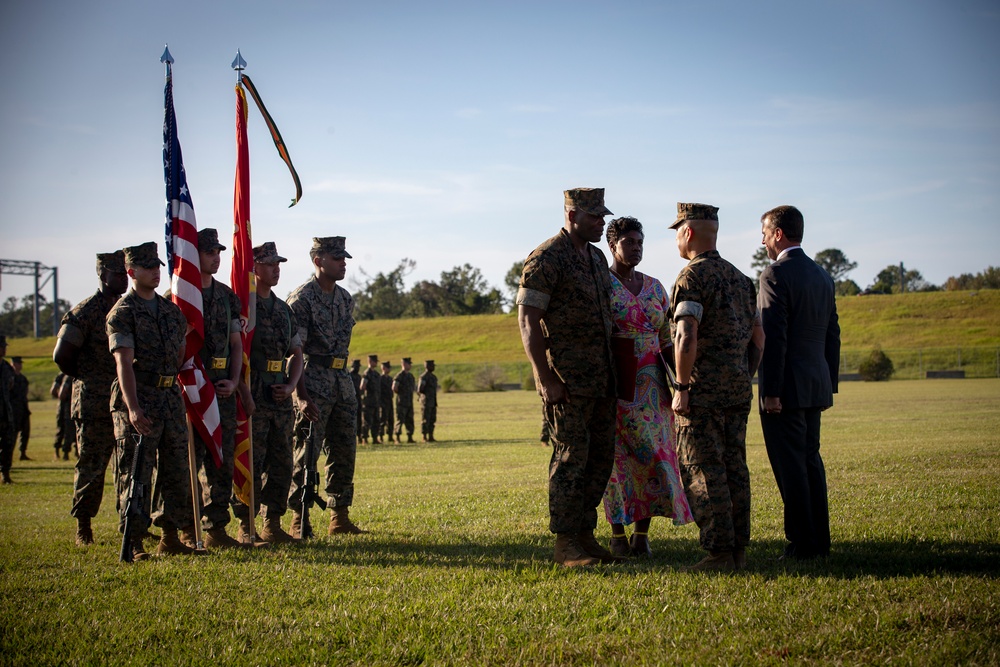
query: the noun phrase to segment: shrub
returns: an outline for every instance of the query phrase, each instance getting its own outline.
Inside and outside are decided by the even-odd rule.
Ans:
[[[460,391],[460,385],[454,378],[449,376],[445,378],[441,381],[441,386],[442,390],[446,393],[454,393]]]
[[[486,365],[475,374],[474,382],[477,389],[484,391],[503,391],[504,375],[503,369],[495,365],[492,366]]]
[[[879,348],[875,348],[870,354],[860,365],[859,369],[861,377],[865,381],[884,381],[889,379],[894,373],[894,368],[892,360]]]
[[[526,391],[535,391],[536,389],[533,372],[529,371],[524,378],[522,384],[522,389]]]

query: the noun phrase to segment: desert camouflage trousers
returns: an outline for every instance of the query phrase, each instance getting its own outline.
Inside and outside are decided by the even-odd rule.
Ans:
[[[689,416],[675,415],[676,439],[680,472],[693,517],[700,530],[700,545],[708,551],[730,551],[738,547],[744,547],[749,543],[751,500],[750,477],[746,461],[746,428],[750,408],[748,404],[719,409],[692,406]]]
[[[92,518],[97,515],[103,499],[106,470],[116,451],[116,440],[112,415],[109,411],[104,418],[75,420],[79,457],[75,468],[71,515],[75,517]]]
[[[570,404],[548,405],[544,408],[553,450],[549,468],[549,530],[554,533],[574,533],[597,528],[597,508],[601,503],[613,468],[615,444],[616,399],[612,397],[596,398],[573,396]]]
[[[325,472],[326,490],[329,508],[350,506],[353,502],[354,476],[357,445],[355,427],[357,405],[352,394],[350,400],[342,398],[314,398],[320,417],[312,426],[313,449],[310,468],[315,469],[321,452],[326,452]],[[306,449],[310,423],[300,411],[295,412],[292,481],[288,497],[288,506],[295,511],[301,511],[301,489],[304,477]]]
[[[252,418],[252,437],[254,472],[254,517],[258,514],[263,505],[265,514],[273,516],[281,516],[287,511],[289,490],[291,484],[293,463],[292,446],[294,415],[292,410],[277,411],[263,410],[258,407]],[[242,520],[249,520],[248,507],[233,496],[233,513]]]

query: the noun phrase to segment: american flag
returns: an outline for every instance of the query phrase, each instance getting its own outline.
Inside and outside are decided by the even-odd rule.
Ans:
[[[199,353],[204,342],[204,320],[196,221],[191,196],[187,186],[180,145],[177,136],[172,90],[172,75],[168,72],[165,87],[165,114],[163,132],[163,155],[166,192],[166,210],[165,241],[169,272],[171,277],[171,299],[180,308],[188,322],[186,337],[185,361],[177,377],[182,387],[189,420],[209,448],[217,467],[222,465],[221,424],[214,386],[206,378]]]

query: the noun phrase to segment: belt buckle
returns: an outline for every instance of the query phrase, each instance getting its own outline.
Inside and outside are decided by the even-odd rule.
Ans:
[[[345,368],[346,364],[346,358],[334,357],[331,364],[331,369],[341,369]]]
[[[228,357],[219,358],[215,357],[211,357],[211,370],[225,370],[228,366]]]
[[[173,385],[175,380],[174,376],[163,376],[158,376],[157,385],[156,383],[157,388],[171,388]]]
[[[279,360],[267,360],[267,365],[266,372],[271,373],[278,373],[283,371],[284,360],[283,359]]]

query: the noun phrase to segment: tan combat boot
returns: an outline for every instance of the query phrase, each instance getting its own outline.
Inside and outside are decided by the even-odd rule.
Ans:
[[[585,567],[597,565],[601,560],[586,553],[580,546],[577,540],[577,534],[573,533],[558,533],[556,539],[555,549],[553,558],[555,562],[567,567]]]
[[[195,531],[193,527],[185,529],[178,529],[178,540],[185,545],[193,549],[197,548],[197,539]]]
[[[208,553],[203,550],[198,550],[188,546],[181,541],[178,537],[178,530],[172,527],[162,527],[160,542],[157,547],[157,555],[203,555]],[[185,531],[193,534],[193,530],[188,529]]]
[[[604,564],[620,563],[625,561],[626,559],[617,556],[600,544],[595,538],[592,529],[585,531],[581,531],[577,536],[577,543],[586,555],[597,558]]]
[[[207,530],[205,535],[204,544],[205,548],[211,548],[228,549],[245,547],[248,548],[252,545],[243,543],[229,536],[224,527],[218,527]]]
[[[267,514],[264,519],[264,524],[260,535],[260,539],[265,542],[271,544],[293,543],[299,541],[291,535],[287,533],[281,528],[280,521],[280,516],[276,514],[275,515]]]
[[[328,531],[329,535],[340,534],[363,534],[369,532],[361,529],[350,520],[349,515],[349,506],[332,508],[331,513],[331,519]]]
[[[78,546],[87,546],[94,543],[90,517],[77,517],[78,525],[74,543]]]
[[[683,572],[735,571],[736,567],[732,551],[710,551],[709,555],[706,556],[700,561],[694,565],[680,568]]]
[[[261,540],[258,534],[252,529],[249,520],[239,519],[239,525],[237,539],[241,546],[257,548],[265,548],[271,545]]]
[[[293,511],[292,521],[291,521],[289,533],[293,538],[301,540],[302,538],[301,532],[302,520],[302,514],[299,512]]]
[[[133,538],[131,546],[133,562],[148,560],[150,556],[144,549],[141,536],[140,538]]]

